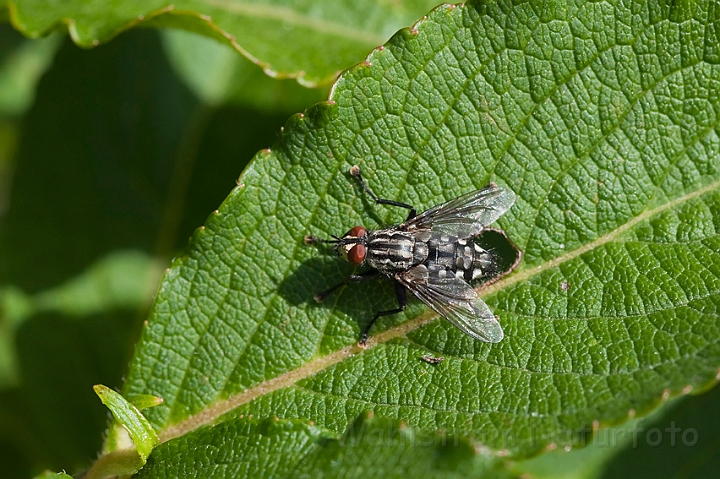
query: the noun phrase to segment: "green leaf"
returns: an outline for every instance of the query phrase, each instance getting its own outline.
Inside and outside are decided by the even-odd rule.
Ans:
[[[61,43],[62,36],[55,34],[41,40],[32,41],[23,38],[16,32],[3,25],[0,29],[0,115],[11,117],[18,116],[26,111],[34,100],[36,86],[42,74],[48,69],[56,51]]]
[[[140,251],[117,251],[101,259],[81,275],[57,287],[30,295],[13,286],[0,287],[0,316],[3,326],[0,330],[0,390],[19,383],[14,347],[15,335],[23,322],[35,315],[46,313],[58,313],[70,317],[77,318],[118,311],[133,311],[146,309],[151,301],[156,288],[157,281],[161,274],[159,263]]]
[[[0,230],[0,282],[16,286],[29,294],[53,288],[82,273],[101,258],[118,249],[144,250],[148,254],[158,254],[153,249],[164,229],[165,204],[179,204],[177,196],[170,198],[180,139],[189,135],[185,123],[197,107],[197,101],[175,76],[164,57],[157,35],[150,31],[138,31],[100,49],[84,52],[68,41],[60,48],[51,68],[38,84],[36,102],[23,119],[23,130],[17,146],[9,206]],[[175,243],[177,231],[170,231],[171,244]]]
[[[708,477],[714,474],[717,466],[718,448],[720,441],[720,413],[716,406],[720,398],[720,388],[715,387],[710,393],[699,396],[690,395],[675,403],[663,411],[662,415],[655,415],[637,426],[636,434],[638,438],[637,447],[627,448],[619,453],[597,476],[601,478],[617,478],[632,477],[641,474],[660,479],[682,476],[689,477]]]
[[[594,479],[599,477],[608,464],[612,464],[613,458],[626,450],[633,451],[637,448],[639,441],[644,441],[644,424],[656,417],[661,416],[661,411],[667,411],[670,403],[642,418],[634,418],[616,427],[605,428],[598,431],[586,447],[553,449],[547,453],[515,463],[512,470],[519,475],[527,475],[536,479]]]
[[[81,304],[58,301],[46,313],[36,310],[20,324],[9,324],[5,311],[0,312],[0,366],[16,372],[17,386],[10,389],[5,381],[0,392],[0,441],[3,452],[0,463],[14,466],[3,470],[3,478],[28,477],[44,468],[76,474],[88,468],[101,450],[109,414],[91,388],[96,383],[120,387],[152,295],[157,291],[157,279],[150,292],[142,275],[129,284],[121,275],[156,270],[157,255],[152,249],[157,240],[169,180],[178,142],[183,135],[191,93],[182,87],[165,60],[155,31],[134,31],[101,48],[90,51],[80,49],[65,38],[47,73],[41,78],[33,105],[18,124],[21,128],[6,192],[0,193],[0,288],[15,288],[27,300],[51,291],[58,293],[79,278],[105,278],[105,287],[86,288],[98,295],[68,294]],[[80,319],[63,315],[69,310],[91,314]],[[202,221],[218,201],[196,216],[195,222]],[[75,293],[90,285],[88,281],[75,283]],[[235,177],[229,177],[226,184],[234,186]],[[127,302],[136,292],[134,306]],[[174,243],[178,231],[171,231]],[[144,260],[136,251],[145,251]]]
[[[103,385],[95,385],[93,388],[105,406],[109,408],[112,414],[120,425],[127,431],[143,463],[144,463],[152,450],[158,444],[158,439],[157,435],[152,427],[142,414],[137,407],[127,400],[120,394]]]
[[[148,304],[154,292],[154,282],[160,275],[159,264],[142,251],[126,251],[118,250],[101,259],[82,274],[55,288],[38,293],[31,298],[26,298],[29,307],[21,308],[19,312],[8,316],[18,321],[17,317],[27,316],[41,312],[59,312],[71,317],[79,317],[114,310],[136,310]]]
[[[314,425],[342,435],[363,411],[404,421],[420,434],[445,433],[467,437],[520,459],[554,446],[584,445],[597,426],[616,424],[653,409],[668,395],[714,382],[720,363],[720,139],[717,134],[720,88],[714,8],[702,3],[662,7],[642,2],[616,6],[580,1],[564,4],[508,3],[441,6],[339,78],[328,101],[290,119],[276,145],[255,157],[226,201],[195,234],[187,250],[166,273],[130,369],[124,393],[152,393],[166,400],[147,415],[164,440],[182,436],[202,424],[223,423],[241,415],[314,421]],[[499,345],[476,342],[414,303],[401,315],[380,319],[366,351],[355,346],[360,331],[376,311],[394,307],[389,283],[349,285],[320,306],[311,301],[315,293],[346,278],[353,268],[326,252],[302,245],[305,234],[340,234],[358,223],[373,227],[400,222],[403,211],[372,204],[346,172],[357,163],[378,195],[426,208],[493,181],[514,191],[519,199],[498,224],[526,256],[517,271],[480,292],[498,316],[507,336]],[[429,365],[421,359],[426,353],[446,358],[440,365]],[[192,447],[203,448],[202,437]]]
[[[60,24],[65,24],[74,41],[81,46],[90,47],[106,41],[126,29],[136,25],[178,28],[198,32],[231,46],[264,69],[271,76],[296,78],[308,85],[327,82],[371,49],[384,42],[397,29],[408,24],[437,3],[429,0],[415,0],[411,2],[361,1],[350,0],[318,2],[309,0],[291,2],[280,0],[269,2],[205,2],[194,0],[182,0],[171,5],[161,0],[135,0],[118,3],[107,0],[88,5],[84,0],[68,0],[50,4],[42,0],[17,0],[9,3],[12,23],[25,34],[34,37],[41,35]]]
[[[64,473],[56,473],[48,471],[46,471],[36,476],[35,475],[35,479],[72,479],[72,476],[70,476]]]
[[[140,395],[132,396],[127,399],[131,404],[139,410],[141,410],[149,408],[154,407],[162,403],[162,399],[156,396],[141,394]]]
[[[348,478],[394,478],[415,477],[432,478],[481,477],[512,477],[498,468],[498,460],[485,452],[478,453],[469,441],[451,437],[423,437],[416,434],[412,429],[398,422],[362,416],[344,436],[337,438],[333,433],[300,421],[271,419],[262,420],[237,418],[214,427],[197,430],[190,435],[159,447],[138,477],[145,479],[188,476],[195,467],[205,464],[214,465],[201,473],[206,477],[285,477],[308,478],[339,477]],[[193,446],[198,443],[207,444],[206,448],[198,449]]]
[[[631,420],[619,427],[600,430],[587,448],[569,451],[557,450],[538,457],[516,463],[512,470],[519,475],[525,474],[537,479],[582,478],[586,479],[636,477],[672,478],[681,475],[685,477],[708,477],[713,475],[717,462],[717,447],[720,430],[720,413],[715,406],[720,398],[720,388],[716,387],[707,394],[697,395],[692,394],[671,400],[665,406],[645,417]]]
[[[308,105],[327,99],[328,88],[309,89],[301,86],[294,80],[283,80],[270,78],[256,65],[225,46],[207,37],[180,30],[165,30],[162,37],[169,60],[178,74],[200,99],[210,105],[230,104],[254,108],[261,111],[300,111]]]
[[[204,107],[185,89],[165,60],[157,32],[140,29],[125,33],[107,45],[87,52],[66,40],[39,85],[35,103],[18,125],[22,127],[9,170],[14,176],[0,196],[0,282],[4,291],[14,287],[19,313],[28,300],[51,291],[57,293],[80,278],[105,278],[107,287],[89,288],[99,296],[70,295],[81,304],[56,301],[63,308],[24,317],[22,324],[12,324],[7,315],[0,318],[0,367],[19,372],[17,387],[0,390],[0,464],[14,466],[3,470],[2,477],[26,478],[43,469],[79,474],[97,458],[108,423],[108,413],[91,388],[93,384],[121,385],[148,306],[142,275],[128,284],[122,274],[152,270],[155,262],[166,264],[236,184],[237,177],[254,153],[276,139],[277,131],[293,110],[271,114],[251,109]],[[138,310],[111,310],[116,305],[127,308],[127,294],[117,294],[119,285],[136,292]],[[135,253],[123,255],[129,249],[144,251],[147,256],[139,261]],[[64,314],[70,310],[93,313],[81,318]],[[0,164],[4,159],[3,132],[0,126]],[[123,257],[129,262],[124,266],[116,261]],[[90,285],[80,280],[75,286]],[[98,275],[101,264],[106,272]]]

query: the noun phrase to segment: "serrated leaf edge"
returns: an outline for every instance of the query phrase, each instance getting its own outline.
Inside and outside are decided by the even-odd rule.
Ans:
[[[173,4],[139,15],[134,19],[126,22],[102,38],[95,38],[89,41],[82,38],[77,29],[75,19],[70,17],[63,18],[43,31],[29,31],[26,25],[21,22],[17,4],[13,2],[6,4],[11,25],[19,31],[32,38],[38,38],[45,35],[54,30],[60,25],[64,25],[74,43],[79,46],[87,48],[95,47],[112,39],[125,31],[163,15],[181,15],[197,19],[211,30],[224,38],[229,46],[258,66],[269,76],[276,79],[294,79],[300,84],[309,88],[313,88],[330,83],[338,77],[339,71],[314,81],[307,80],[305,71],[283,72],[273,69],[272,64],[261,60],[253,55],[237,42],[235,36],[214,23],[211,16],[188,10],[178,10]],[[254,13],[257,18],[292,19],[296,25],[323,27],[318,30],[335,33],[344,32],[346,37],[360,39],[365,42],[380,44],[387,40],[384,37],[363,31],[356,31],[343,26],[335,26],[327,22],[309,21],[303,15],[299,15],[287,9],[276,8],[273,15],[261,15],[269,10],[267,6],[260,7],[248,4],[234,6],[235,12]],[[289,14],[281,15],[277,13],[281,10],[288,10]]]

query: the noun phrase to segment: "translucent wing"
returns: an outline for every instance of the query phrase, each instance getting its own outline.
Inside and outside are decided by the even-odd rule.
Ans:
[[[469,336],[482,341],[496,343],[503,339],[503,331],[495,316],[484,302],[477,295],[476,291],[461,278],[448,271],[445,277],[440,277],[436,272],[430,272],[426,266],[420,265],[396,276],[397,280],[411,291],[421,300],[456,327]]]
[[[422,213],[402,225],[406,230],[419,229],[429,229],[462,238],[469,238],[477,235],[486,227],[495,221],[507,211],[513,204],[515,200],[515,194],[511,191],[500,187],[491,182],[487,187],[464,195],[432,208]]]

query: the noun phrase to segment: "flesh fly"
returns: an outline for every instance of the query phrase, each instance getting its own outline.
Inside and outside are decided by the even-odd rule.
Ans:
[[[493,277],[498,274],[497,260],[494,254],[472,241],[511,207],[516,199],[514,193],[493,183],[417,214],[415,208],[408,204],[380,198],[371,191],[361,175],[359,167],[353,166],[350,172],[376,204],[396,206],[409,210],[407,219],[401,224],[382,229],[371,231],[362,226],[355,226],[341,237],[334,236],[332,240],[320,239],[310,235],[305,238],[305,243],[331,243],[340,257],[352,265],[369,267],[366,271],[352,275],[341,283],[315,296],[316,301],[321,302],[336,289],[350,282],[358,282],[384,275],[394,281],[398,304],[398,308],[377,312],[362,333],[360,344],[365,344],[370,329],[379,317],[399,313],[405,309],[407,301],[407,290],[464,333],[481,341],[495,343],[503,339],[503,331],[496,317],[470,284],[474,280]]]

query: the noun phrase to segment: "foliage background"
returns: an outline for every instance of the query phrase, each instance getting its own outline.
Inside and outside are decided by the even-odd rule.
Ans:
[[[292,80],[273,79],[229,48],[207,38],[173,30],[132,29],[93,49],[79,49],[63,32],[38,40],[27,40],[6,22],[0,28],[0,389],[0,460],[6,477],[28,477],[46,468],[76,472],[91,463],[99,450],[109,415],[91,389],[96,382],[119,388],[163,269],[185,246],[189,237],[229,194],[243,168],[256,152],[273,144],[289,116],[328,97],[327,83],[309,91]],[[614,477],[649,474],[659,477],[701,477],[720,464],[718,388],[707,394],[670,401],[651,416],[606,431],[608,440],[581,450],[555,451],[507,466],[535,477]],[[642,441],[634,448],[629,430],[640,423],[643,428],[694,428],[699,441],[691,447],[664,441],[656,448]],[[397,29],[422,16],[431,5],[419,5],[403,22],[378,29],[384,41]],[[213,77],[224,81],[203,83],[201,73],[222,64]],[[360,56],[336,68],[348,68],[364,59]],[[304,83],[325,78],[319,74]]]

